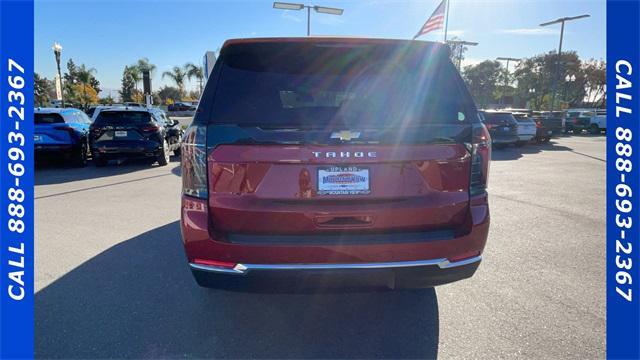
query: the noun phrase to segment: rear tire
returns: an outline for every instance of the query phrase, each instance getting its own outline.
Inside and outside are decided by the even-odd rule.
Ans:
[[[600,129],[598,125],[596,124],[592,124],[590,127],[590,133],[594,135],[596,135],[600,133]]]
[[[87,165],[88,159],[88,147],[86,142],[82,142],[79,148],[74,152],[73,157],[73,162],[74,166],[80,167],[84,167]]]
[[[166,140],[164,140],[163,143],[160,153],[158,156],[158,164],[161,166],[165,166],[169,163],[170,159],[170,153],[168,144]]]

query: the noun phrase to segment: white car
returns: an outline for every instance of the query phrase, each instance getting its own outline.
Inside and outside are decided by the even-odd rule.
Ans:
[[[606,113],[606,109],[600,109],[595,111],[595,116],[592,117],[590,127],[590,132],[593,134],[597,134],[601,132],[606,130],[606,122],[607,118]]]
[[[512,114],[518,122],[518,133],[519,141],[515,143],[517,147],[523,146],[531,140],[536,136],[537,129],[535,121],[529,117],[527,113],[512,112]]]

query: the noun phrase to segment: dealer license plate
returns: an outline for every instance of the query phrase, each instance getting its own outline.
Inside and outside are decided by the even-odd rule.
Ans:
[[[325,195],[347,195],[370,194],[370,184],[369,169],[365,168],[349,166],[334,166],[318,169],[318,194]]]

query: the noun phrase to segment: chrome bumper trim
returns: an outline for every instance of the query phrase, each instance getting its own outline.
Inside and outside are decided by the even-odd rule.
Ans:
[[[360,269],[386,269],[416,267],[429,266],[437,266],[442,269],[447,269],[470,264],[481,261],[481,255],[455,262],[451,262],[445,258],[428,260],[397,262],[367,263],[322,264],[236,264],[233,268],[229,268],[191,263],[189,264],[192,269],[220,273],[238,275],[244,275],[253,270],[288,270],[292,271],[305,270],[337,270]]]

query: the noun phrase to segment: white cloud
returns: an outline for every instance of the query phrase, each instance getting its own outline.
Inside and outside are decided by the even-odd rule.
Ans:
[[[539,28],[525,28],[505,29],[497,30],[496,33],[504,34],[527,35],[531,35],[535,36],[540,35],[557,35],[559,34],[558,30],[549,28],[537,27]]]

